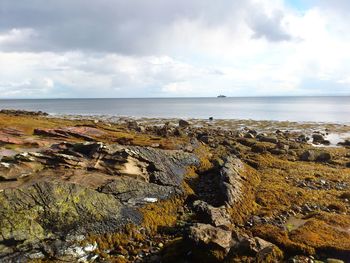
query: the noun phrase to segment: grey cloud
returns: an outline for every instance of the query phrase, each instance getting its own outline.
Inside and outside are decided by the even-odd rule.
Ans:
[[[254,33],[252,38],[264,38],[272,42],[287,41],[292,40],[292,36],[287,33],[283,27],[282,22],[283,18],[283,14],[280,12],[275,12],[272,16],[268,16],[268,15],[262,12],[251,13],[248,19],[248,24]]]
[[[157,51],[160,37],[164,38],[171,26],[175,21],[183,19],[192,20],[199,20],[207,26],[216,26],[230,19],[241,8],[248,2],[241,0],[237,1],[225,0],[220,1],[202,0],[179,0],[175,1],[153,0],[101,0],[97,1],[77,0],[61,0],[57,1],[39,0],[24,1],[0,0],[0,33],[4,34],[14,28],[20,29],[29,28],[33,29],[35,34],[29,38],[13,43],[0,45],[1,49],[7,51],[52,51],[83,50],[101,52],[114,52],[126,54],[149,54]]]

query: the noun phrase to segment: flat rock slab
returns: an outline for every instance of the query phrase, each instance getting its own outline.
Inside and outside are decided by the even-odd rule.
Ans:
[[[101,234],[114,232],[120,227],[128,223],[140,224],[142,218],[141,214],[136,210],[124,205],[112,195],[108,195],[91,189],[73,184],[54,182],[40,182],[25,188],[13,189],[6,189],[0,193],[0,223],[1,231],[0,244],[5,244],[5,247],[0,245],[0,258],[5,250],[7,252],[6,243],[17,250],[25,250],[27,246],[31,246],[44,240],[55,238],[63,238],[67,235],[85,235],[89,233]]]
[[[93,138],[102,136],[106,133],[96,128],[85,126],[81,126],[79,127],[68,127],[53,129],[34,129],[34,135],[63,138],[76,138],[83,139],[89,141],[94,141],[95,139]]]

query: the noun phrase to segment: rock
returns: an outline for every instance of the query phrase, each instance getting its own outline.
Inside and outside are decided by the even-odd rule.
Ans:
[[[300,160],[303,161],[315,161],[316,159],[316,155],[315,151],[311,150],[306,150],[308,151],[303,152],[300,157]]]
[[[179,121],[179,127],[185,128],[190,126],[190,123],[188,121],[181,119]]]
[[[318,154],[316,158],[316,161],[319,162],[329,162],[332,158],[331,154],[327,152],[322,152]]]
[[[139,130],[139,126],[137,122],[133,120],[131,120],[127,122],[127,126],[129,129],[138,131]]]
[[[14,115],[17,116],[47,116],[50,114],[40,111],[31,111],[19,110],[3,109],[4,110],[0,110],[0,114]]]
[[[261,144],[256,144],[251,147],[252,152],[259,153],[266,153],[267,151],[267,149],[265,145]]]
[[[264,248],[257,253],[255,262],[257,263],[276,262],[283,262],[284,256],[283,252],[282,252],[277,246],[273,245]]]
[[[0,144],[12,144],[19,145],[24,144],[26,143],[22,140],[18,138],[13,137],[2,133],[0,131]]]
[[[213,117],[209,117],[209,121],[213,121],[215,119]]]
[[[324,141],[325,140],[323,136],[324,135],[318,134],[313,134],[312,136],[314,144],[315,143],[320,143]]]
[[[259,137],[259,140],[262,142],[267,142],[276,144],[278,143],[278,139],[276,137],[272,136],[263,136]]]
[[[99,137],[105,134],[104,132],[98,129],[86,126],[86,127],[82,126],[80,127],[68,127],[57,129],[34,129],[34,135],[46,136],[51,137],[67,138],[71,137],[76,138],[83,139],[87,141],[95,141],[94,137]]]
[[[337,143],[339,144],[337,145],[346,146],[350,146],[350,140],[346,140],[342,142]]]
[[[298,136],[297,141],[302,142],[306,142],[310,139],[304,134],[302,134]]]
[[[251,134],[255,136],[259,133],[255,130],[253,129],[250,129],[251,130],[247,130],[249,131],[247,132]]]
[[[1,232],[0,243],[5,244],[10,247],[15,247],[19,251],[24,251],[39,242],[49,239],[56,239],[70,235],[84,235],[92,233],[99,234],[114,232],[122,226],[128,223],[140,224],[142,218],[140,212],[123,205],[112,195],[108,195],[80,186],[66,183],[50,182],[41,182],[30,186],[17,189],[6,189],[0,193],[0,213],[7,217],[0,217]],[[3,256],[2,251],[0,251],[0,256]]]
[[[77,152],[82,154],[90,158],[94,156],[95,154],[100,152],[107,148],[107,146],[100,142],[96,142],[90,143],[92,142],[89,142],[85,143],[77,143],[73,145],[73,152]]]
[[[183,178],[184,175],[188,166],[199,166],[200,162],[198,158],[194,154],[188,153],[181,151],[171,150],[163,150],[147,147],[132,146],[125,149],[125,152],[131,157],[135,158],[140,161],[145,162],[148,166],[147,170],[149,174],[149,181],[160,185],[171,186],[182,186]]]
[[[161,200],[166,200],[171,198],[177,195],[183,194],[179,187],[167,186],[163,186],[138,180],[133,178],[121,177],[109,182],[102,186],[98,189],[100,192],[113,195],[122,203],[129,206],[135,206],[144,204],[157,202]]]
[[[239,250],[252,255],[255,255],[264,249],[268,248],[269,247],[274,247],[275,245],[258,237],[254,237],[252,238],[245,238],[238,244],[238,248]]]
[[[331,154],[327,152],[317,152],[313,150],[308,150],[304,152],[303,152],[300,157],[300,160],[305,161],[310,161],[325,162],[329,162],[332,158]]]
[[[243,181],[240,174],[244,168],[243,163],[238,159],[234,157],[228,157],[228,158],[224,166],[220,171],[220,186],[223,192],[225,202],[231,206],[232,206],[242,198],[242,183]]]
[[[256,144],[256,141],[252,139],[242,138],[238,138],[237,141],[241,144],[245,146],[251,147]]]
[[[223,226],[227,228],[228,229],[232,227],[232,224],[230,220],[230,217],[227,212],[225,207],[219,207],[217,208],[210,205],[204,201],[201,200],[197,200],[193,203],[194,209],[197,213],[197,214],[201,219],[202,222],[211,224],[216,227]]]
[[[25,145],[37,145],[37,142],[28,138],[24,138],[24,133],[21,131],[16,129],[8,128],[3,128],[1,129],[0,130],[0,145],[3,144]]]
[[[253,134],[249,132],[245,134],[244,137],[245,138],[251,139],[255,138],[254,134]]]
[[[342,260],[332,258],[327,258],[326,261],[326,263],[346,263]]]
[[[198,140],[203,142],[207,144],[213,143],[214,141],[214,140],[211,136],[205,135],[203,135],[199,137]]]
[[[171,127],[167,124],[165,124],[161,127],[156,127],[156,131],[157,135],[164,137],[168,137],[171,133]]]
[[[223,229],[206,224],[197,223],[190,227],[188,238],[192,241],[199,245],[219,247],[228,252],[233,243],[231,231],[223,230]]]

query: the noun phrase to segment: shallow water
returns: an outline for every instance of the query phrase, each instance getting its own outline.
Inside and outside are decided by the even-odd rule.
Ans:
[[[40,110],[53,114],[98,115],[130,116],[137,117],[187,118],[202,118],[206,119],[211,116],[217,119],[242,119],[265,120],[296,121],[332,122],[339,123],[350,123],[350,96],[340,96],[338,97],[271,97],[217,98],[145,98],[123,99],[39,99],[17,100],[0,100],[0,109],[7,109]]]

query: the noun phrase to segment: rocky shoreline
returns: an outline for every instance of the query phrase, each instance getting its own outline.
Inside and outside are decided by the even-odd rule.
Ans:
[[[346,124],[277,122],[273,121],[228,120],[139,119],[96,116],[49,116],[42,112],[33,112],[2,110],[0,114],[0,262],[259,262],[350,262],[350,126]]]

